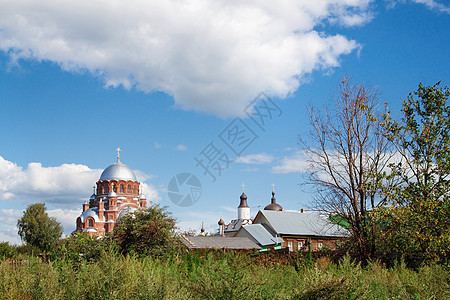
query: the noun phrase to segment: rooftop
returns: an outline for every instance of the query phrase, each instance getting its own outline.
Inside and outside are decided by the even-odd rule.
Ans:
[[[183,244],[190,249],[226,249],[241,250],[262,249],[255,243],[247,238],[230,237],[210,236],[189,236],[181,235],[180,239]]]

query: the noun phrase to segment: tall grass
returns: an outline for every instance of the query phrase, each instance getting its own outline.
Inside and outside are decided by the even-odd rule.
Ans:
[[[449,266],[441,265],[424,266],[415,271],[408,268],[401,262],[392,268],[386,268],[377,262],[372,262],[363,267],[346,257],[337,264],[331,262],[326,258],[293,266],[289,264],[264,264],[250,255],[218,252],[175,254],[164,260],[160,260],[149,257],[139,258],[131,256],[124,257],[112,251],[103,251],[97,261],[79,263],[65,258],[46,263],[34,257],[27,257],[20,263],[13,264],[9,259],[0,262],[0,298],[5,299],[272,299],[276,298],[287,299],[450,299]]]

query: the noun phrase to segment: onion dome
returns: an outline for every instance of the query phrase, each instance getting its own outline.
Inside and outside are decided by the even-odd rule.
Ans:
[[[140,194],[139,199],[146,199],[145,195],[144,194]]]
[[[240,206],[239,204],[238,208],[246,207],[249,207],[247,203],[247,197],[245,193],[243,192],[240,197]]]
[[[133,171],[126,165],[122,163],[118,160],[116,163],[112,164],[105,169],[102,173],[100,177],[99,181],[103,181],[108,180],[108,181],[112,180],[137,181],[136,177]]]
[[[96,200],[96,196],[95,193],[91,195],[89,199],[92,200]]]
[[[276,203],[276,198],[274,197],[275,193],[273,190],[272,193],[271,204],[267,205],[264,209],[265,210],[280,211],[284,210],[283,209],[280,205]]]
[[[218,225],[225,225],[225,223],[221,217],[219,221],[218,220]]]

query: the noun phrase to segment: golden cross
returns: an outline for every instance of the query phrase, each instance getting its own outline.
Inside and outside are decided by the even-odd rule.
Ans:
[[[272,184],[273,190],[274,193],[274,184]]]
[[[121,149],[119,147],[116,149],[117,153],[117,158],[119,161],[120,157],[120,153]]]
[[[93,186],[93,192],[95,195],[95,186]]]
[[[243,187],[243,191],[244,193],[245,186],[244,182],[241,186]]]

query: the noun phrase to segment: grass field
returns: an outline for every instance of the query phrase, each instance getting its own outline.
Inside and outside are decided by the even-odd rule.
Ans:
[[[344,257],[338,264],[332,263],[325,257],[309,263],[303,261],[295,265],[265,261],[256,255],[248,255],[218,252],[174,255],[162,260],[149,257],[139,258],[122,256],[113,252],[102,252],[99,258],[90,262],[62,258],[46,263],[35,257],[24,257],[20,261],[2,260],[0,266],[0,298],[5,299],[450,299],[450,283],[448,265],[433,265],[423,266],[416,270],[411,270],[401,263],[391,268],[386,268],[376,262],[370,263],[364,267],[352,262],[349,257]]]

